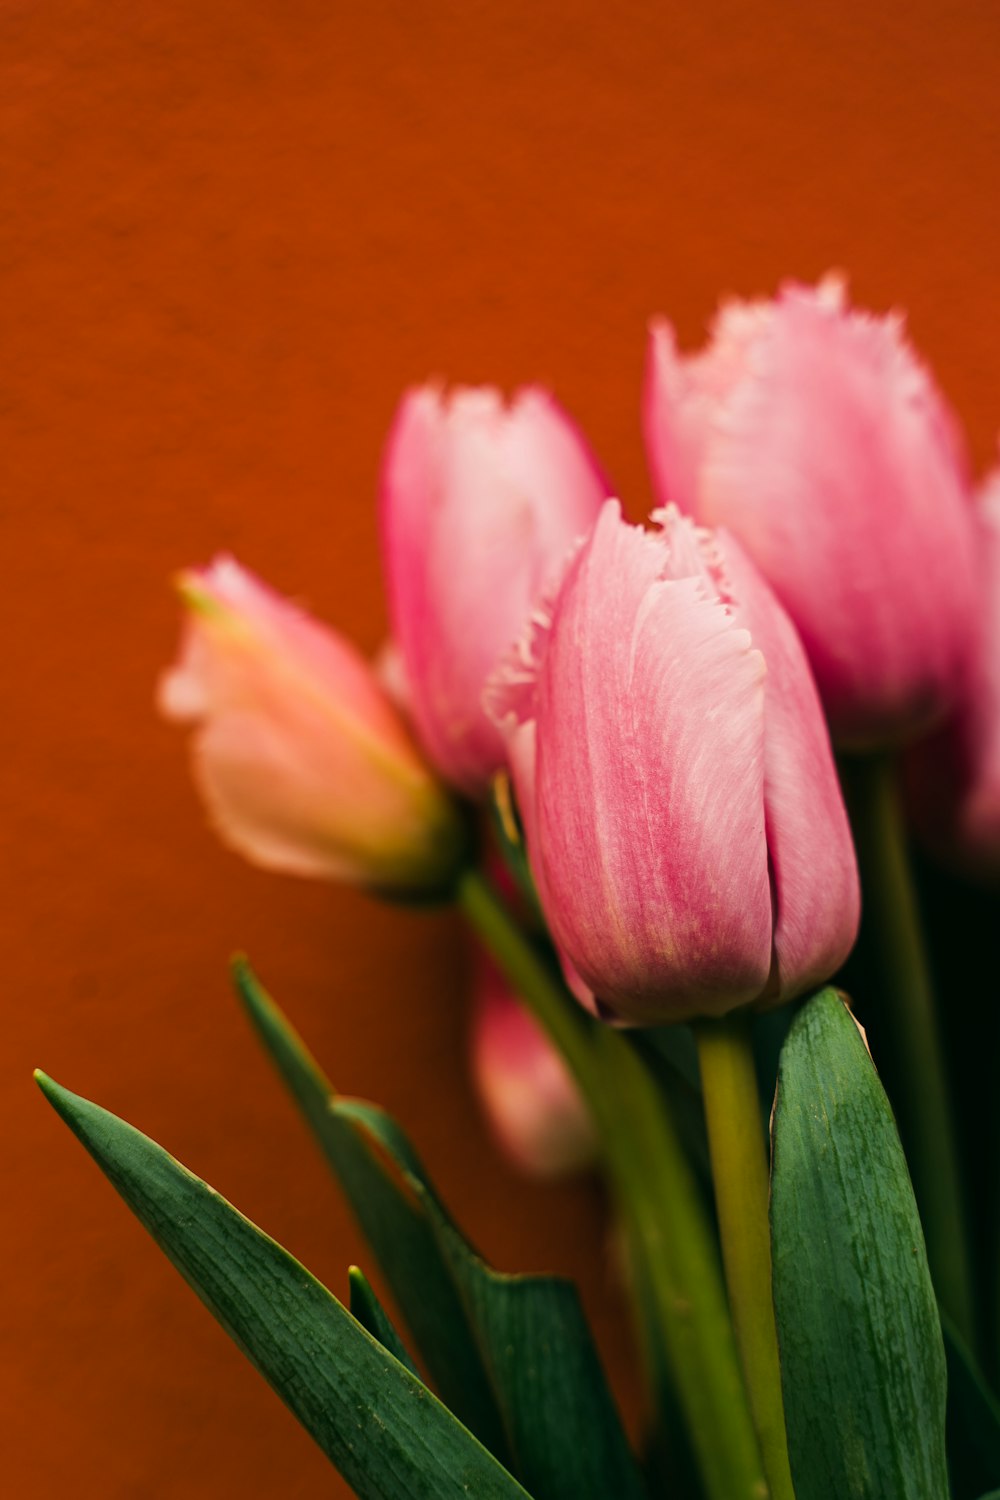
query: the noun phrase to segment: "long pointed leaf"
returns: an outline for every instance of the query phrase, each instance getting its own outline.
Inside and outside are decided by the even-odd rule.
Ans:
[[[372,1248],[415,1343],[444,1402],[502,1462],[507,1458],[502,1420],[468,1318],[432,1230],[420,1208],[403,1191],[352,1125],[330,1108],[337,1095],[306,1047],[244,960],[237,960],[232,969],[237,992],[259,1037],[304,1116],[351,1205],[361,1229]]]
[[[892,1113],[859,1029],[837,992],[827,989],[812,998],[796,1018],[782,1051],[773,1121],[772,1221],[773,1279],[790,1455],[798,1500],[946,1500],[948,1489],[944,1442],[946,1378],[941,1331],[911,1184]]]
[[[306,1428],[362,1500],[463,1500],[472,1495],[488,1500],[525,1500],[526,1492],[420,1382],[375,1339],[296,1260],[154,1142],[113,1115],[40,1075],[42,1091],[182,1275]]]
[[[503,1412],[515,1470],[538,1500],[641,1500],[646,1492],[607,1385],[575,1286],[555,1277],[503,1275],[494,1271],[470,1248],[444,1207],[403,1130],[386,1112],[361,1100],[337,1099],[334,1112],[362,1127],[389,1154],[423,1200],[470,1317]]]
[[[400,1337],[363,1272],[357,1266],[349,1267],[350,1305],[351,1315],[402,1364],[419,1379],[419,1373]]]

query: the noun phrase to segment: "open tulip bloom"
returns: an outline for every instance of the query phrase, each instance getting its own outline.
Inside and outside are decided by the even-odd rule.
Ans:
[[[645,527],[628,523],[577,426],[545,391],[412,390],[402,400],[381,463],[380,518],[392,637],[379,665],[227,558],[182,575],[183,643],[158,689],[161,712],[190,729],[193,776],[214,829],[232,850],[270,871],[354,885],[397,902],[455,904],[474,935],[469,1062],[490,1134],[510,1164],[541,1179],[592,1170],[603,1178],[648,1397],[641,1442],[628,1439],[574,1287],[557,1277],[500,1275],[467,1243],[403,1128],[373,1104],[337,1093],[244,959],[233,966],[240,1002],[350,1201],[394,1304],[390,1313],[357,1267],[344,1304],[223,1198],[134,1128],[40,1074],[43,1091],[170,1258],[363,1500],[978,1500],[1000,1490],[1000,1405],[990,1388],[1000,1353],[989,1333],[959,1178],[953,1097],[890,751],[906,744],[906,792],[931,843],[978,873],[1000,870],[997,513],[995,482],[975,505],[955,422],[895,322],[853,312],[830,282],[722,311],[706,353],[682,357],[666,324],[654,328],[645,396],[645,432],[661,506]]]

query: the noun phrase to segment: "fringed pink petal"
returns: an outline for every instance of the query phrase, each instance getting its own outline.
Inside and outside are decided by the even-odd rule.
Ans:
[[[707,596],[705,575],[671,578],[670,542],[623,524],[617,504],[609,501],[561,590],[538,683],[536,800],[537,840],[547,908],[554,935],[590,988],[615,1015],[643,1024],[727,1009],[758,996],[770,968],[771,918],[763,803],[763,661],[721,603]]]

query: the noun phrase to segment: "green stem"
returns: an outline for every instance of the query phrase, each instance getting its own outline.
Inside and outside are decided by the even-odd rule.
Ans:
[[[756,1500],[767,1495],[755,1434],[746,1401],[713,1240],[695,1182],[654,1079],[625,1035],[592,1020],[568,995],[479,871],[469,871],[460,882],[456,897],[463,914],[567,1062],[595,1119],[609,1178],[629,1240],[630,1253],[656,1322],[653,1332],[663,1350],[680,1399],[709,1500]]]
[[[787,1445],[777,1338],[772,1292],[769,1215],[769,1178],[752,1047],[750,1014],[742,1009],[721,1020],[704,1020],[695,1025],[725,1272],[735,1332],[770,1491],[775,1500],[794,1500]]]
[[[932,1276],[941,1303],[968,1343],[975,1342],[971,1287],[957,1157],[945,1063],[939,1032],[929,965],[908,857],[892,762],[888,756],[843,758],[841,772],[859,860],[866,932],[876,957],[880,1001],[885,1005],[895,1058],[893,1099],[921,1213]]]

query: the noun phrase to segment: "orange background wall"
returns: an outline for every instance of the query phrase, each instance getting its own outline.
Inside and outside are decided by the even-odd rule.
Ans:
[[[0,112],[11,228],[5,230],[0,366],[3,484],[3,1020],[0,1030],[4,1230],[1,1243],[5,1490],[22,1498],[341,1494],[323,1459],[189,1294],[30,1085],[34,1063],[145,1127],[344,1292],[346,1265],[366,1253],[227,993],[225,957],[244,945],[343,1088],[377,1097],[408,1124],[468,1227],[500,1265],[578,1273],[627,1405],[636,1395],[595,1190],[540,1191],[517,1181],[490,1154],[463,1071],[463,973],[455,923],[383,910],[354,894],[256,874],[214,845],[188,784],[181,739],[154,719],[151,687],[175,640],[169,574],[224,547],[374,648],[383,635],[372,490],[381,441],[400,388],[433,373],[468,381],[547,381],[582,420],[635,515],[647,502],[636,409],[646,315],[668,310],[693,342],[720,291],[767,291],[782,277],[845,267],[865,303],[901,305],[967,423],[978,462],[989,460],[1000,415],[999,11],[992,0],[898,4],[662,3],[278,0],[3,0]]]

